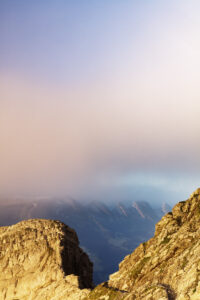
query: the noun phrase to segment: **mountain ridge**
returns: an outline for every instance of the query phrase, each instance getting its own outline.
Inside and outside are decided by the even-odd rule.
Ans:
[[[147,241],[142,243],[130,254],[125,257],[119,265],[119,270],[109,276],[109,280],[100,284],[93,288],[92,279],[92,265],[86,254],[79,247],[78,239],[74,230],[58,221],[36,219],[23,221],[12,226],[0,227],[0,244],[1,248],[0,265],[2,269],[0,273],[0,294],[3,300],[17,299],[28,300],[34,299],[69,300],[174,300],[200,300],[200,187],[186,200],[178,203],[156,224],[154,236]]]
[[[87,300],[101,299],[148,300],[196,300],[200,299],[200,187],[195,192],[193,192],[188,200],[177,203],[172,210],[173,211],[168,213],[156,224],[154,237],[139,246],[119,264],[119,271],[111,275],[108,281],[96,287],[88,296]]]
[[[154,226],[163,214],[160,207],[158,213],[155,208],[151,208],[146,202],[137,202],[138,206],[145,216],[143,219],[134,207],[125,201],[111,205],[95,201],[88,204],[79,202],[71,197],[67,200],[57,198],[54,202],[45,200],[40,201],[35,199],[31,202],[24,202],[10,205],[0,205],[0,225],[4,226],[14,224],[22,220],[38,218],[46,219],[59,220],[63,222],[72,228],[77,232],[80,242],[81,247],[87,250],[94,262],[94,281],[96,284],[107,280],[109,275],[117,270],[117,266],[124,256],[133,251],[139,244],[152,236],[154,231]]]

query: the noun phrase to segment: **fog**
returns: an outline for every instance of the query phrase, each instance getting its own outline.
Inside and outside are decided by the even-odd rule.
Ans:
[[[110,201],[136,198],[156,202],[165,200],[171,203],[186,197],[199,186],[200,148],[199,134],[200,130],[200,111],[199,68],[200,64],[199,5],[196,1],[178,1],[161,4],[154,0],[151,5],[128,2],[109,5],[103,1],[102,7],[80,4],[83,10],[70,4],[52,5],[45,14],[37,1],[33,10],[22,0],[19,6],[11,6],[9,2],[2,4],[2,24],[1,35],[3,40],[2,57],[0,64],[0,166],[0,194],[25,195],[71,195],[83,201],[94,200]],[[20,16],[26,12],[23,25]],[[83,22],[85,15],[89,17],[87,22]],[[56,14],[64,19],[56,19]],[[41,7],[46,7],[44,2]]]

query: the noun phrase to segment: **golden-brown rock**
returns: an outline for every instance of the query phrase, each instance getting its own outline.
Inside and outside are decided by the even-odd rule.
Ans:
[[[132,254],[127,256],[119,265],[119,271],[111,275],[109,281],[96,287],[86,298],[92,300],[98,299],[105,300],[117,299],[132,300],[162,300],[166,299],[173,300],[200,300],[200,189],[197,189],[187,201],[183,201],[175,205],[171,213],[166,214],[156,226],[155,236],[147,242],[140,245]]]
[[[79,242],[75,231],[62,223],[57,221],[38,219],[23,221],[15,225],[0,228],[0,299],[5,300],[72,300],[82,299],[89,294],[89,290],[92,286],[92,264],[89,260],[88,256],[79,247]]]

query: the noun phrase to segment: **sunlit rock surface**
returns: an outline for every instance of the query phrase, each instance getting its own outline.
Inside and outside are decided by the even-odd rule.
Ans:
[[[173,209],[171,213],[166,214],[156,226],[155,235],[152,239],[142,244],[131,254],[126,257],[119,265],[119,271],[111,275],[109,281],[98,286],[85,299],[95,299],[108,300],[112,299],[137,300],[163,300],[167,299],[186,300],[200,300],[200,189],[197,189],[190,197],[187,201],[179,202]]]
[[[70,300],[77,300],[85,298],[88,294],[92,285],[92,264],[86,254],[79,247],[79,242],[76,234],[74,230],[60,222],[40,219],[32,219],[34,220],[23,221],[15,225],[0,228],[0,299],[9,300],[13,299],[18,300],[59,300],[63,299]]]
[[[42,199],[36,197],[31,199],[15,198],[6,198],[0,197],[0,226],[6,226],[15,224],[23,220],[34,219],[46,219],[59,220],[66,224],[75,230],[78,236],[81,246],[94,263],[93,278],[95,283],[101,283],[107,280],[109,275],[116,271],[119,263],[125,256],[129,254],[141,243],[153,236],[155,225],[163,215],[163,210],[162,203],[155,207],[144,201],[135,202],[125,200],[121,202],[111,203],[106,204],[98,201],[83,203],[66,196],[62,198],[53,198]],[[164,205],[165,210],[171,211],[171,208]]]
[[[200,300],[200,189],[197,189],[188,200],[180,202],[157,223],[154,237],[142,244],[131,254],[125,257],[119,266],[119,271],[111,275],[108,282],[102,283],[92,290],[92,264],[85,253],[79,248],[77,235],[72,229],[60,222],[54,221],[37,219],[24,221],[12,226],[0,228],[0,245],[1,249],[0,264],[0,299],[25,300],[31,299],[58,300],[122,300]]]

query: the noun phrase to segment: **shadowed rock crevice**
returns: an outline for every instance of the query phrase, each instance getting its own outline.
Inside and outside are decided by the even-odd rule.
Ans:
[[[166,284],[160,284],[160,286],[164,287],[166,291],[168,298],[168,300],[176,300],[176,294],[170,286]]]
[[[60,243],[61,249],[62,249],[61,253],[62,263],[61,261],[62,268],[65,274],[65,276],[72,274],[78,276],[79,283],[79,287],[80,289],[87,288],[92,288],[93,286],[92,280],[93,272],[93,263],[88,259],[88,255],[80,248],[78,247],[79,243],[78,238],[75,232],[76,231],[71,231],[71,227],[69,230],[69,227],[64,224],[63,223],[62,231],[64,232],[64,236],[61,238]]]

